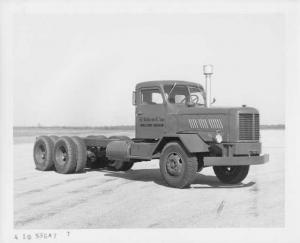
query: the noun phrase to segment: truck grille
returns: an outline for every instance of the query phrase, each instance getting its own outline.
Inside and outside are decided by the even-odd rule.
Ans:
[[[239,115],[239,140],[259,140],[259,133],[260,129],[259,120],[259,114],[246,113],[242,113],[240,114]]]

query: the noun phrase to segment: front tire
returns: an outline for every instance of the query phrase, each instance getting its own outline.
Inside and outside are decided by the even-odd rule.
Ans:
[[[164,148],[161,154],[160,161],[160,171],[163,178],[168,185],[172,187],[179,188],[184,188],[189,187],[195,178],[198,168],[198,164],[197,157],[193,156],[186,151],[178,142],[169,142]]]
[[[248,174],[249,170],[249,165],[245,165],[243,166],[213,166],[213,171],[214,169],[215,174],[220,181],[227,184],[237,184],[241,182],[245,179]]]

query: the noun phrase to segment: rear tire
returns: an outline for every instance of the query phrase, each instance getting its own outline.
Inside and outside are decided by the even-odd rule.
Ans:
[[[34,146],[33,154],[34,160],[36,167],[37,170],[45,171],[50,170],[52,169],[54,164],[53,160],[53,154],[54,142],[47,136],[41,136],[36,139]]]
[[[55,143],[59,138],[58,136],[54,135],[50,135],[49,138],[53,141],[54,145]]]
[[[133,162],[121,161],[110,161],[109,165],[108,163],[108,168],[113,171],[127,171],[131,169],[134,163]]]
[[[52,155],[54,151],[53,152],[55,143],[59,138],[59,137],[55,135],[51,135],[48,137],[52,140],[53,144],[53,146]],[[49,169],[51,170],[55,170],[54,159],[53,157],[53,164],[51,168]],[[54,155],[53,156],[54,158]]]
[[[65,174],[72,173],[75,171],[76,167],[76,146],[72,140],[71,138],[65,136],[60,138],[56,141],[54,148],[54,164],[57,172],[60,173]]]
[[[92,139],[107,139],[107,137],[103,135],[90,135],[85,138]]]
[[[244,165],[242,166],[213,166],[213,171],[214,169],[215,174],[220,181],[227,184],[237,184],[241,182],[245,179],[248,174],[249,170],[249,165]]]
[[[197,172],[198,166],[198,162],[196,157],[190,154],[177,142],[169,142],[164,148],[161,154],[160,161],[160,171],[163,178],[169,186],[177,188],[184,188],[188,187],[192,183],[195,178]]]
[[[71,137],[71,138],[74,143],[76,147],[76,165],[75,172],[84,172],[82,171],[86,168],[87,156],[87,151],[86,146],[84,142],[80,137],[75,136]]]
[[[127,136],[110,136],[109,139],[116,139],[125,140],[129,140],[131,139]]]
[[[133,167],[134,163],[132,162],[124,162],[120,170],[121,171],[127,171],[131,169]]]

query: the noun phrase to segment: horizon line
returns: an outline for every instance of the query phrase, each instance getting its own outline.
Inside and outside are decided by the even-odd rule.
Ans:
[[[122,128],[135,128],[135,125],[110,125],[94,126],[84,125],[78,126],[60,125],[39,125],[32,126],[34,125],[26,126],[21,126],[17,125],[16,127],[14,124],[13,128]],[[285,127],[285,123],[279,123],[277,124],[261,124],[260,127]]]

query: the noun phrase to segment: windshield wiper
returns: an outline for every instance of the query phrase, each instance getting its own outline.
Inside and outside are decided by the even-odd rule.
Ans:
[[[169,97],[170,96],[172,92],[176,85],[176,82],[175,82],[172,87],[169,93]]]

